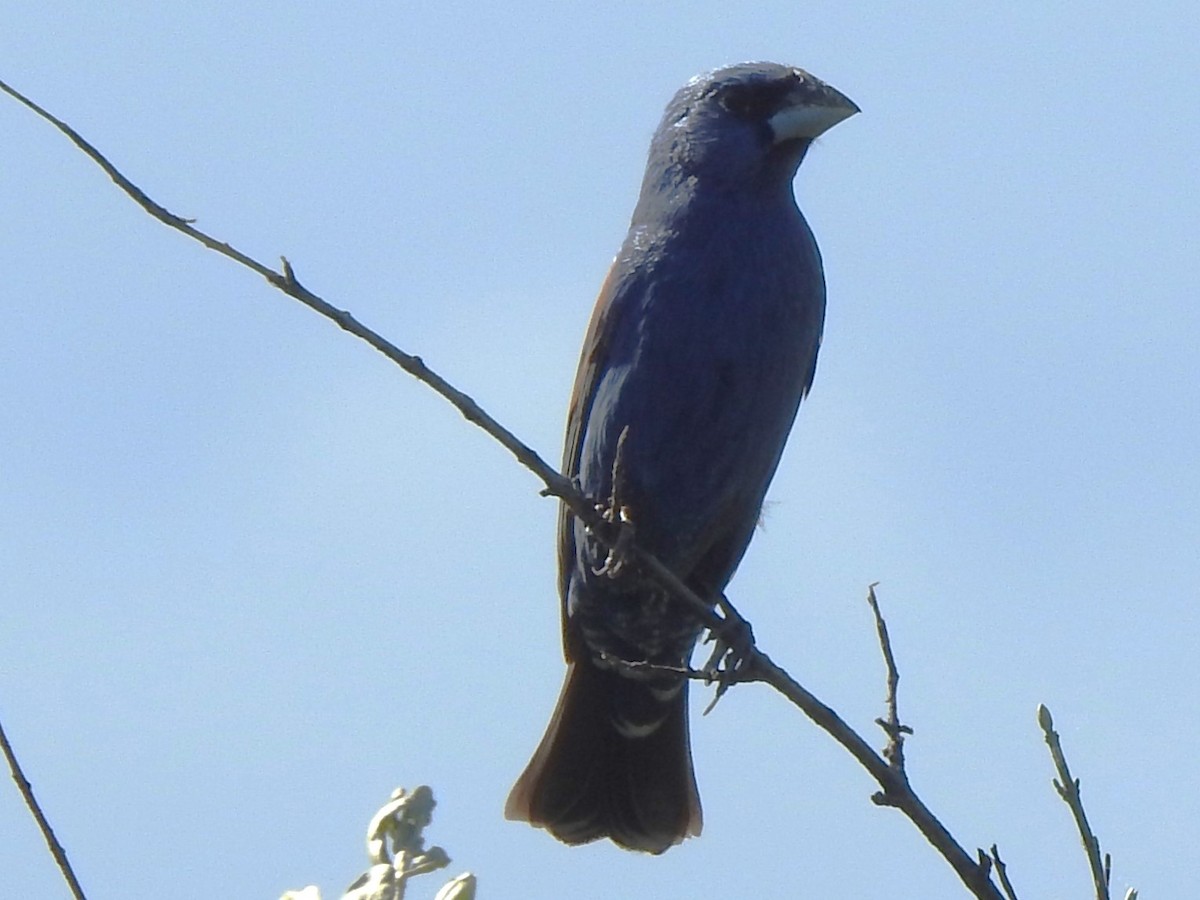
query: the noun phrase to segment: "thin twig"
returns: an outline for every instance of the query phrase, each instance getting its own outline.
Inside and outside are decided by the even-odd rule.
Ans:
[[[1010,881],[1007,876],[1007,866],[1001,858],[997,844],[992,844],[990,851],[996,873],[1007,900],[1018,900],[1016,893]]]
[[[1037,711],[1038,722],[1050,751],[1058,776],[1053,782],[1056,791],[1071,810],[1085,850],[1092,876],[1096,900],[1110,900],[1109,885],[1105,865],[1101,858],[1098,838],[1093,833],[1082,804],[1079,780],[1072,777],[1062,749],[1059,734],[1054,730],[1052,715],[1045,705],[1039,704]]]
[[[699,622],[720,638],[726,636],[737,663],[718,687],[718,693],[731,683],[757,681],[775,688],[846,749],[871,773],[883,790],[871,797],[875,803],[900,809],[943,856],[975,896],[987,900],[1005,900],[990,880],[990,865],[975,863],[916,795],[906,781],[830,708],[824,705],[754,645],[749,623],[721,596],[710,602],[700,597],[657,558],[633,543],[627,551],[656,583],[691,606]],[[620,540],[620,524],[606,521],[594,502],[465,394],[428,367],[419,357],[404,352],[342,310],[338,309],[300,284],[290,263],[284,257],[280,273],[194,227],[193,222],[174,215],[146,195],[76,131],[1,81],[0,88],[57,128],[104,170],[117,186],[156,219],[264,277],[274,287],[312,309],[371,346],[450,402],[468,421],[483,429],[546,485],[541,494],[560,499],[610,550]]]
[[[86,900],[84,892],[77,879],[65,851],[44,814],[34,794],[31,783],[27,780],[11,745],[0,722],[0,747],[8,763],[12,779],[16,784],[28,808],[34,817],[49,849],[75,900]]]
[[[898,714],[898,691],[899,675],[892,649],[886,623],[881,613],[875,592],[876,582],[868,586],[867,600],[875,618],[877,633],[884,659],[887,672],[887,719],[876,719],[876,724],[880,725],[888,736],[888,743],[883,751],[883,755],[899,775],[906,778],[904,755],[904,735],[913,733],[911,728],[901,724]]]

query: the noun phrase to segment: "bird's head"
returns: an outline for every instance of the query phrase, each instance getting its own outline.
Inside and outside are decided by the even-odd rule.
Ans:
[[[803,70],[772,63],[755,62],[728,66],[691,79],[671,100],[652,142],[647,175],[664,186],[660,179],[671,181],[679,178],[717,185],[788,185],[812,140],[833,126],[858,112],[859,108],[843,94]]]

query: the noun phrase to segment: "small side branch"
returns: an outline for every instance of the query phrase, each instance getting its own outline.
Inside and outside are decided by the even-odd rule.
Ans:
[[[997,844],[993,844],[990,849],[990,856],[998,878],[1007,900],[1018,900],[1016,893],[1007,875],[1007,867],[1000,855]]]
[[[884,659],[887,673],[887,718],[874,720],[888,735],[888,743],[883,752],[884,757],[899,776],[906,779],[904,756],[904,736],[912,734],[912,729],[899,721],[897,698],[899,675],[892,649],[886,623],[881,613],[875,592],[878,582],[868,585],[867,600],[875,618],[877,633]]]

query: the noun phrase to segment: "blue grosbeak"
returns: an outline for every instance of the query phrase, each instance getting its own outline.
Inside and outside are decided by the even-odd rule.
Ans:
[[[748,546],[797,409],[812,383],[824,319],[825,291],[819,248],[793,197],[792,180],[812,140],[859,109],[845,96],[802,70],[768,62],[726,67],[690,80],[672,99],[652,140],[646,173],[627,237],[602,288],[582,349],[566,431],[564,469],[592,499],[615,502],[632,522],[637,545],[655,555],[702,597],[715,597],[724,589]],[[678,668],[686,665],[703,625],[689,607],[638,573],[635,565],[607,566],[608,551],[563,506],[559,526],[559,554],[566,681],[546,734],[508,799],[505,816],[542,827],[569,845],[607,837],[624,847],[658,854],[701,830],[701,811],[691,759],[685,677],[662,669],[627,666],[631,662]]]

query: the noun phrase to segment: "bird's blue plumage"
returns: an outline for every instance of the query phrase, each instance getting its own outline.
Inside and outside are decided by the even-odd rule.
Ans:
[[[569,414],[563,467],[592,499],[617,502],[632,520],[638,545],[654,554],[703,597],[722,592],[748,546],[800,401],[812,384],[825,310],[825,287],[818,247],[792,196],[792,179],[815,134],[857,110],[847,99],[800,70],[762,63],[730,67],[690,81],[672,100],[652,141],[646,173],[627,237],[604,284],[584,342]],[[537,756],[515,789],[507,812],[545,826],[569,843],[607,835],[626,846],[657,852],[699,830],[700,816],[688,751],[685,682],[662,672],[636,679],[615,660],[684,666],[701,628],[693,612],[627,566],[615,575],[604,564],[608,551],[564,510],[559,533],[564,640],[571,669],[562,700]],[[607,726],[578,724],[590,716]]]

